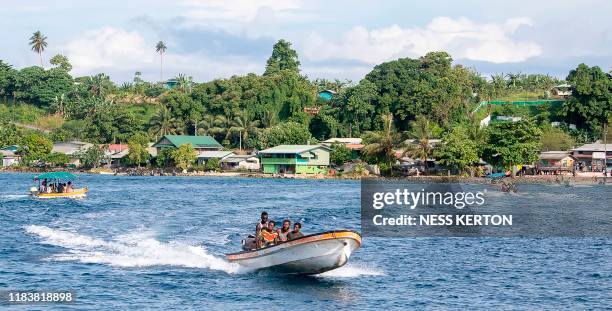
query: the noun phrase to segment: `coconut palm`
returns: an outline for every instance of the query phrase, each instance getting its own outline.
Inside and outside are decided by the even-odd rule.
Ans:
[[[215,133],[215,119],[214,115],[208,114],[202,118],[202,120],[197,123],[197,128],[196,135],[214,135]]]
[[[163,82],[163,54],[166,52],[167,48],[167,47],[163,41],[159,41],[156,45],[156,52],[160,54],[160,81]]]
[[[152,118],[150,124],[149,132],[157,138],[169,134],[174,134],[181,131],[178,123],[176,119],[172,117],[171,111],[167,107],[162,105],[159,111]]]
[[[31,47],[31,50],[39,54],[41,67],[43,67],[42,53],[45,49],[47,45],[47,37],[43,35],[40,31],[37,31],[33,33],[34,34],[30,37],[30,41],[29,43]]]
[[[384,128],[382,131],[370,132],[366,134],[366,141],[369,142],[363,149],[363,151],[367,156],[377,158],[392,167],[395,157],[395,148],[398,136],[393,127],[393,116],[390,114],[384,117]]]
[[[278,123],[278,116],[276,112],[271,109],[266,109],[262,111],[260,116],[261,124],[266,128],[272,127]]]
[[[243,139],[247,140],[251,134],[255,132],[257,127],[259,124],[259,120],[253,120],[252,114],[246,111],[240,115],[235,117],[232,123],[232,127],[229,129],[229,133],[239,133],[239,149],[242,150],[242,143]]]
[[[410,130],[405,134],[408,134],[408,138],[414,141],[403,144],[404,150],[401,156],[408,156],[414,159],[420,159],[422,163],[426,163],[433,150],[430,143],[430,140],[433,136],[431,129],[430,121],[426,117],[421,115],[416,117],[416,119],[410,123]]]

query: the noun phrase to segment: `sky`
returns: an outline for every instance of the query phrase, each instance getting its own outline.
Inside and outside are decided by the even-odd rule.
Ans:
[[[182,73],[200,82],[250,73],[262,74],[273,45],[279,39],[289,40],[300,56],[302,73],[312,79],[319,78],[359,81],[377,64],[403,57],[419,57],[430,51],[447,51],[457,63],[473,68],[484,76],[499,73],[543,73],[563,78],[580,63],[599,66],[606,71],[612,70],[612,0],[553,1],[515,0],[511,1],[443,0],[414,1],[386,0],[326,0],[252,0],[108,0],[102,1],[52,0],[0,0],[1,39],[0,58],[18,68],[39,64],[38,56],[28,46],[28,38],[39,29],[47,38],[48,46],[43,55],[47,68],[49,58],[58,53],[67,55],[73,66],[72,74],[76,76],[106,73],[116,82],[132,81],[135,71],[140,71],[146,81],[160,80],[160,58],[154,47],[160,39],[168,46],[164,59],[164,79]]]

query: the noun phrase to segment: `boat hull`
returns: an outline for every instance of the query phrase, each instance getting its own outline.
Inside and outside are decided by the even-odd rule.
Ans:
[[[32,193],[32,195],[38,198],[46,199],[55,198],[81,198],[85,197],[87,192],[88,192],[88,188],[84,188],[80,189],[74,189],[72,192],[68,193]]]
[[[282,273],[295,274],[318,274],[341,267],[347,263],[352,253],[361,246],[361,237],[358,233],[353,231],[343,230],[311,235],[277,245],[257,250],[241,252],[227,255],[228,261],[237,263],[246,268],[251,269],[273,269]]]

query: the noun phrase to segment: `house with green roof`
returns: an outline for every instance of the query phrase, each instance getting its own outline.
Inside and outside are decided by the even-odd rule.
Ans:
[[[261,165],[264,173],[274,174],[279,173],[294,174],[298,173],[317,174],[326,174],[330,161],[330,153],[331,149],[325,146],[319,145],[280,145],[275,147],[259,151],[259,156],[261,160]]]
[[[199,136],[177,135],[165,135],[156,142],[153,146],[157,149],[158,153],[161,149],[168,148],[177,148],[185,144],[191,144],[195,150],[199,152],[204,151],[216,151],[220,150],[224,147],[219,143],[211,136]]]

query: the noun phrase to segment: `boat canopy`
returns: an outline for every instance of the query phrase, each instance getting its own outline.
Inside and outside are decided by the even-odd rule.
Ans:
[[[43,179],[56,179],[69,180],[73,180],[77,178],[77,176],[71,173],[67,172],[47,172],[49,173],[44,173],[35,177],[35,181],[37,178],[38,180]]]

